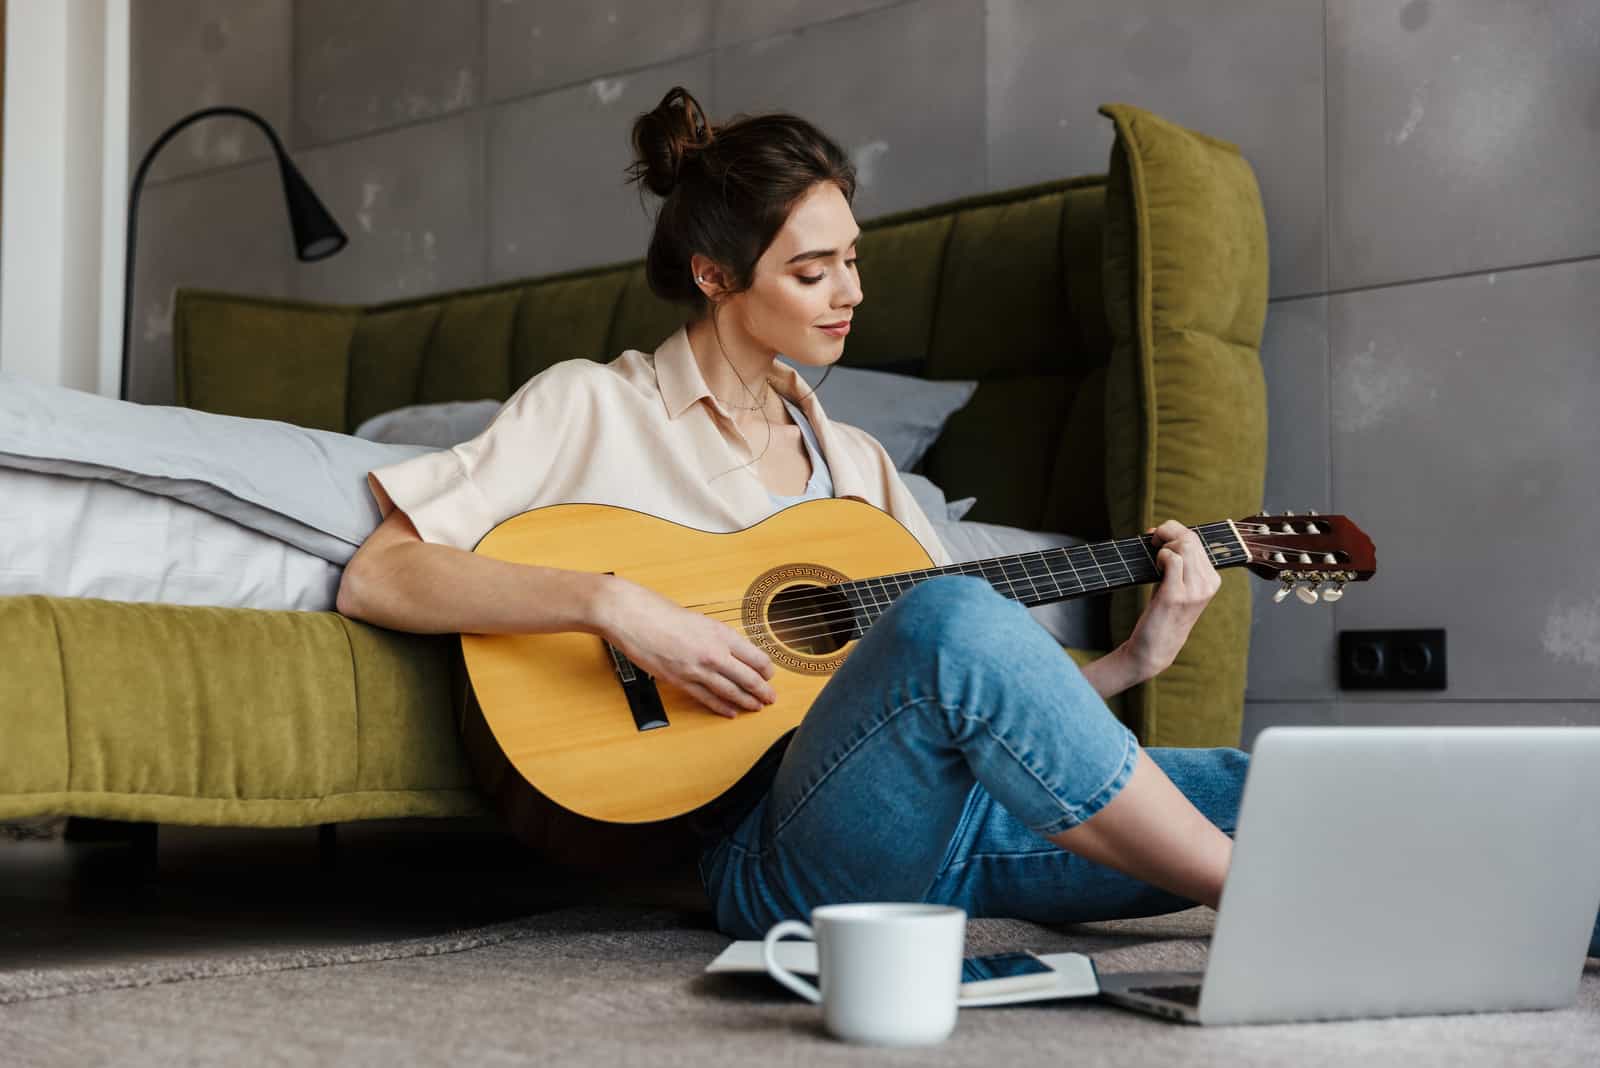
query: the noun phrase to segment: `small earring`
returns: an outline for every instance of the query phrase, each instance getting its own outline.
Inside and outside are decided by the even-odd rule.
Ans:
[[[695,280],[697,284],[704,284],[704,280],[703,276],[695,275]]]

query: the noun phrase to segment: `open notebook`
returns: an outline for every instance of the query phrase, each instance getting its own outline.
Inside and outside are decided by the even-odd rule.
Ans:
[[[1087,955],[1074,952],[1039,954],[1039,959],[1052,967],[1056,974],[1055,983],[1010,992],[978,996],[963,993],[958,1001],[961,1009],[1048,1000],[1097,996],[1100,989],[1094,963]],[[705,968],[706,973],[765,973],[762,942],[758,940],[734,941]],[[775,956],[782,967],[798,974],[815,976],[818,972],[816,943],[803,941],[781,941],[775,948]]]

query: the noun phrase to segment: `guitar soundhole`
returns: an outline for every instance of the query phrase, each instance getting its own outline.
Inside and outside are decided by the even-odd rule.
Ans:
[[[854,624],[851,606],[844,596],[836,591],[825,587],[797,585],[783,590],[775,595],[768,608],[768,626],[775,637],[787,648],[808,656],[825,656],[842,648],[849,640]]]

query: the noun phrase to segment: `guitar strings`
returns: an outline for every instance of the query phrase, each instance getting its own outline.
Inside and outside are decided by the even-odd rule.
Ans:
[[[1073,549],[1088,548],[1083,546],[1070,546],[1026,552],[1003,558],[1024,567],[1032,563],[1041,563],[1054,581],[1053,564],[1045,558],[1047,553],[1062,553],[1068,567],[1076,575],[1079,570],[1067,554]],[[1002,558],[993,558],[989,560],[970,561],[925,569],[921,571],[943,571],[948,574],[963,574],[986,578],[990,577],[977,571],[950,570],[966,567],[976,568]],[[709,608],[722,611],[724,606],[731,610],[734,606],[747,604],[759,598],[747,597],[740,599],[684,604],[684,608]],[[1114,569],[1120,568],[1131,576],[1131,570],[1119,553],[1119,559],[1102,564],[1092,553],[1088,556],[1090,563],[1082,569],[1087,572],[1090,566],[1103,572],[1106,567]],[[868,576],[852,582],[866,582],[879,578],[888,578],[892,576]],[[913,570],[899,574],[914,575],[921,572]],[[1029,576],[1042,578],[1046,576]]]
[[[754,598],[747,597],[742,599],[717,602],[703,602],[698,605],[684,605],[689,608],[702,607],[712,609],[701,613],[729,624],[743,615],[743,607],[753,602]],[[1056,586],[1056,594],[1063,593],[1053,573],[1046,575],[1034,575],[1025,571],[1021,576],[1005,575],[1002,579],[1015,593],[1026,595],[1027,589],[1022,586],[1024,582],[1036,594],[1043,593],[1038,583],[1048,577]],[[848,606],[842,609],[830,609],[819,613],[815,612],[793,617],[788,623],[801,623],[816,620],[825,623],[838,621],[843,617],[853,617],[857,614],[855,606]],[[1248,541],[1249,548],[1276,551],[1302,551],[1293,548]],[[878,604],[879,593],[868,588],[863,591],[870,595],[871,605],[864,604],[860,607],[878,607],[886,609],[889,602]],[[1028,561],[1024,557],[1039,556],[1042,562],[1042,551],[1028,554],[1019,554],[1018,565],[1023,567]],[[1130,580],[1134,577],[1125,563],[1111,565],[1113,570],[1120,566]],[[1087,591],[1085,587],[1065,593],[1069,597]],[[993,584],[997,581],[993,576],[978,574]],[[857,581],[866,583],[870,578]],[[889,592],[886,587],[882,592]],[[897,595],[903,591],[895,591]]]
[[[705,614],[711,615],[714,611],[735,610],[735,606],[746,605],[759,598],[748,597],[709,602],[694,602],[681,606],[690,609],[713,609]],[[1252,541],[1244,538],[1246,546],[1255,550],[1282,552],[1297,555],[1305,550],[1301,547],[1283,546]],[[1048,568],[1052,565],[1044,559],[1044,553],[1062,551],[1057,549],[1047,550],[1038,550],[1013,557],[1019,564],[1029,563],[1023,557],[1036,557]],[[1112,568],[1120,568],[1132,574],[1126,563],[1109,563]],[[868,576],[853,582],[866,582],[876,578],[887,578],[891,576]],[[976,566],[988,561],[973,561],[964,566]],[[976,574],[972,572],[950,572],[956,574]],[[959,567],[965,565],[953,564],[948,567]],[[1073,567],[1072,562],[1068,559],[1068,566]],[[918,573],[913,571],[901,574],[913,574]],[[978,573],[976,577],[988,577]],[[941,570],[936,568],[924,570]],[[1097,559],[1094,564],[1100,565]]]
[[[760,598],[748,597],[711,602],[688,603],[682,606],[691,609],[710,609],[701,613],[714,617],[720,612],[733,612],[729,619],[742,615],[743,608]],[[1044,575],[1035,575],[1026,571],[1021,576],[1004,576],[1004,581],[1013,585],[1026,580],[1037,589],[1037,584],[1032,580],[1048,578],[1059,587],[1054,571]],[[1299,553],[1302,549],[1246,541],[1247,546],[1253,549]],[[1026,566],[1033,561],[1024,558],[1039,556],[1039,562],[1044,563],[1048,572],[1050,564],[1043,559],[1043,554],[1049,550],[1039,550],[1031,553],[1021,554],[1014,558],[1019,566]],[[1132,573],[1125,563],[1109,564],[1113,570],[1120,567],[1127,575],[1128,579],[1132,579]],[[956,572],[947,573],[972,575],[994,581],[991,576],[975,572]],[[852,580],[853,583],[864,583],[880,576],[869,576],[858,580]],[[1067,596],[1088,591],[1086,587],[1071,592]],[[976,566],[987,561],[974,561],[969,566]],[[948,565],[957,568],[963,565]],[[917,572],[905,572],[904,574],[914,574]],[[886,579],[892,576],[881,576]]]
[[[878,603],[878,593],[866,590],[871,595],[870,603],[864,602],[858,606],[847,603],[844,608],[834,608],[798,615],[784,621],[784,637],[793,640],[803,640],[823,636],[845,621],[856,623],[861,609],[880,609],[885,612],[893,602]],[[706,616],[731,625],[743,617],[743,609],[731,606],[749,604],[754,598],[747,597],[738,601],[704,602],[705,605],[728,605],[728,608],[716,608],[709,612],[701,612]],[[1043,593],[1035,580],[1048,577],[1054,582],[1054,576],[1035,576],[1026,574],[1019,576],[1005,576],[1004,581],[1017,596],[1012,597],[1020,603],[1028,591],[1019,585],[1025,582],[1035,595]],[[1245,544],[1252,549],[1301,552],[1301,550],[1254,542],[1246,539]],[[737,626],[733,628],[748,637],[770,629],[770,625],[753,627]],[[1065,597],[1053,597],[1048,600],[1065,599],[1087,591],[1086,588],[1065,593]],[[1129,580],[1133,580],[1132,569],[1124,564],[1120,565],[1126,573]],[[986,575],[978,575],[994,584],[996,580]],[[1042,555],[1042,551],[1021,555],[1022,556]],[[1063,594],[1058,582],[1055,593]],[[733,613],[725,617],[718,614],[725,612]],[[1024,563],[1019,557],[1018,564]]]

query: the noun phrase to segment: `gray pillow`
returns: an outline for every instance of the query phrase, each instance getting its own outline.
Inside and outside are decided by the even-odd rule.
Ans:
[[[219,415],[180,407],[143,405],[30,381],[0,371],[0,466],[103,480],[181,500],[267,534],[335,564],[344,565],[381,519],[366,482],[367,471],[432,451],[422,446],[384,444],[277,421]]]
[[[883,445],[898,470],[911,470],[936,440],[949,418],[969,401],[979,384],[974,380],[932,380],[886,372],[835,366],[816,395],[828,417],[867,431]],[[814,390],[828,369],[790,364]]]
[[[485,399],[413,405],[385,412],[368,419],[355,429],[354,436],[383,443],[423,445],[442,450],[474,438],[486,428],[503,405],[500,401]]]
[[[896,472],[929,520],[939,519],[960,520],[976,503],[976,497],[963,498],[953,502],[948,501],[942,488],[923,475],[905,471]]]
[[[954,561],[961,563],[1026,552],[1088,544],[1085,540],[1071,535],[1032,531],[989,523],[943,520],[930,515],[932,526]],[[1080,649],[1105,649],[1109,641],[1108,600],[1103,596],[1087,596],[1032,607],[1028,610],[1061,645]]]

